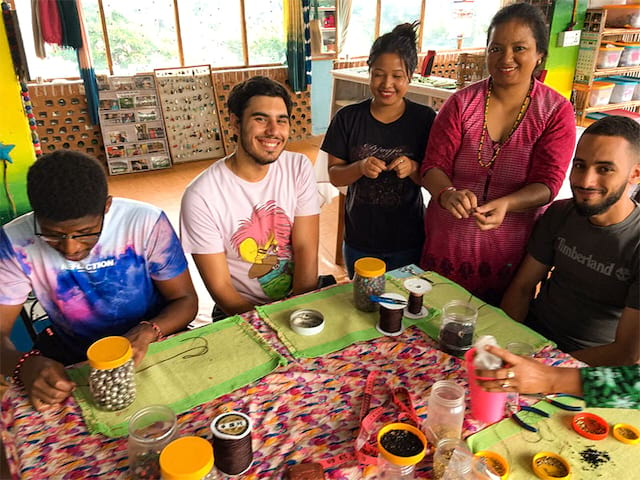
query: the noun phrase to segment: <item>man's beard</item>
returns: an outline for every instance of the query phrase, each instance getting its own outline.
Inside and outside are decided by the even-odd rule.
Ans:
[[[626,189],[626,184],[623,184],[621,188],[605,197],[599,204],[589,205],[577,202],[574,194],[573,200],[577,213],[583,216],[589,217],[599,215],[605,213],[612,206],[620,200],[624,194]]]

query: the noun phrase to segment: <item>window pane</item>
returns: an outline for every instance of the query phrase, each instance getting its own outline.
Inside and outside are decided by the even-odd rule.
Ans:
[[[240,66],[244,65],[243,58],[240,12],[240,2],[231,0],[179,0],[181,30],[185,65],[209,64],[214,67],[235,66]]]
[[[46,58],[42,60],[36,56],[34,43],[32,23],[31,2],[27,1],[19,1],[14,3],[18,15],[18,19],[29,70],[30,77],[34,80],[39,77],[44,78],[59,78],[72,77],[79,78],[80,75],[76,53],[74,49],[45,44]]]
[[[380,31],[380,35],[392,31],[395,26],[402,23],[412,23],[420,20],[420,15],[422,0],[406,0],[402,1],[392,0],[383,0],[381,6]]]
[[[245,10],[249,59],[249,63],[253,65],[275,63],[284,63],[286,50],[285,41],[283,10],[283,0],[245,0]]]
[[[99,9],[97,0],[82,0],[82,6],[91,53],[95,72],[98,73],[108,73],[108,66],[106,56],[105,46]]]
[[[345,54],[351,57],[358,56],[368,56],[371,45],[374,40],[376,10],[374,1],[368,0],[352,0],[351,16],[345,40],[344,47],[341,54]]]
[[[478,0],[474,1],[446,0],[426,0],[425,16],[422,51],[433,50],[456,49],[458,37],[462,40],[462,48],[480,48],[486,46],[486,32],[491,19],[500,7],[500,0]]]
[[[151,71],[155,68],[172,67],[180,66],[177,45],[173,0],[139,0],[124,2],[120,0],[105,0],[103,1],[114,71],[115,75],[129,75],[139,72]]]

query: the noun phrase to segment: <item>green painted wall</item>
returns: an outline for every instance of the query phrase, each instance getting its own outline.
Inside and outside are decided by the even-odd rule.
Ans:
[[[566,29],[571,22],[574,5],[573,0],[555,0],[554,5],[553,14],[550,29],[549,54],[546,64],[547,74],[545,80],[545,84],[549,85],[568,98],[570,98],[571,94],[576,62],[579,50],[579,46],[569,47],[557,47],[558,34]],[[587,7],[587,0],[578,0],[576,24],[573,28],[575,30],[581,30],[583,26],[585,14]]]
[[[26,174],[29,167],[35,160],[35,153],[33,148],[29,126],[23,108],[21,97],[20,85],[15,74],[4,23],[0,19],[0,97],[1,101],[0,122],[0,144],[16,146],[8,154],[13,163],[0,160],[0,166],[2,178],[0,185],[0,224],[4,224],[14,218],[14,211],[8,198],[9,194],[16,206],[16,214],[20,215],[31,210],[26,193]]]

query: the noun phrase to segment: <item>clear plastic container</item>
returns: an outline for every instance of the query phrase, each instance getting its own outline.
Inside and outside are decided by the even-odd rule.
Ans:
[[[634,93],[632,99],[633,101],[640,100],[640,81],[638,81],[635,86],[634,91]]]
[[[378,480],[414,480],[415,465],[423,459],[426,453],[427,441],[423,433],[414,426],[403,423],[393,423],[385,425],[378,433],[377,438],[379,452],[378,461]]]
[[[610,97],[609,103],[619,103],[631,101],[633,97],[636,84],[636,82],[632,81],[628,81],[621,78],[623,77],[618,77],[614,78],[607,78],[607,81],[614,83],[614,87],[612,93]]]
[[[442,480],[444,477],[466,479],[470,476],[472,469],[472,461],[473,457],[472,453],[465,442],[458,438],[444,438],[437,443],[437,447],[433,459],[433,480]]]
[[[462,430],[462,426],[465,410],[465,389],[451,380],[441,380],[432,385],[428,403],[428,415],[424,427],[428,439],[432,444],[437,445],[440,440],[446,438],[460,438]]]
[[[619,28],[640,28],[640,5],[631,5],[627,4],[625,5],[613,5],[602,7],[607,10],[606,27]]]
[[[132,356],[132,348],[128,339],[120,336],[110,336],[94,342],[87,351],[87,355],[90,367],[89,378],[89,388],[96,405],[103,410],[112,411],[122,410],[130,405],[135,400],[136,392],[135,374]]]
[[[606,46],[600,48],[596,62],[596,68],[600,69],[615,68],[617,67],[624,49],[625,48],[613,46]]]
[[[589,105],[593,107],[597,106],[608,105],[614,86],[613,82],[601,82],[593,82],[589,95]]]
[[[636,66],[640,65],[640,43],[634,43],[616,42],[615,45],[624,48],[620,58],[618,66],[621,67]]]
[[[462,355],[472,347],[478,312],[476,307],[463,300],[452,300],[442,307],[441,322],[439,334],[439,342],[441,350],[452,355]]]
[[[194,436],[186,436],[175,440],[168,444],[162,451],[159,459],[161,475],[161,480],[215,480],[218,476],[214,469],[214,457],[212,444],[202,438]]]
[[[353,286],[354,302],[357,309],[367,312],[372,312],[376,310],[378,305],[369,298],[372,295],[379,296],[383,294],[385,290],[385,276],[386,266],[385,262],[379,259],[371,257],[365,257],[357,260],[354,265],[355,274],[353,281]]]
[[[159,478],[160,472],[159,457],[163,448],[175,438],[177,431],[176,415],[169,407],[162,405],[151,405],[140,410],[133,415],[129,421],[128,430],[128,455],[131,478],[135,480],[155,479]]]

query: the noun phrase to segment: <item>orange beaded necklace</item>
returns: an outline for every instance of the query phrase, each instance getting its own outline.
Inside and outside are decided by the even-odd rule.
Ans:
[[[524,99],[519,112],[505,140],[497,144],[493,149],[493,154],[490,160],[487,162],[482,162],[482,150],[487,134],[487,123],[489,104],[492,91],[492,81],[489,79],[489,86],[485,104],[483,125],[477,155],[477,159],[478,163],[481,167],[488,168],[492,166],[500,152],[502,147],[510,138],[521,122],[525,114],[530,103],[532,90],[534,83],[532,79],[529,89],[525,98]]]

